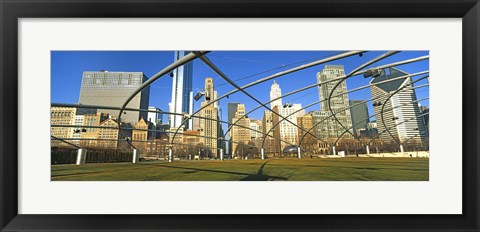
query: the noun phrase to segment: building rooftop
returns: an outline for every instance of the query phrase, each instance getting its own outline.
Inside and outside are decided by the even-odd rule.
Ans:
[[[382,74],[371,81],[370,84],[374,84],[383,81],[391,79],[402,76],[408,75],[409,74],[405,72],[396,68],[391,68],[382,70]],[[398,90],[408,77],[407,77],[396,80],[376,85],[378,87],[387,92],[396,91],[394,90]]]

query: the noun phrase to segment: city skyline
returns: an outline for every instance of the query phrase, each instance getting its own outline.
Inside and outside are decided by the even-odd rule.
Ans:
[[[125,162],[159,165],[158,171],[164,172],[171,168],[184,169],[172,179],[197,179],[200,172],[204,180],[224,179],[221,173],[231,176],[243,176],[239,180],[290,180],[291,175],[287,173],[276,173],[271,168],[271,163],[288,164],[294,159],[309,163],[322,163],[324,158],[343,158],[350,159],[373,158],[380,163],[382,158],[420,158],[423,164],[428,166],[429,148],[427,125],[429,73],[428,55],[421,52],[378,51],[308,52],[202,52],[174,51],[173,56],[174,63],[183,63],[174,70],[168,62],[162,71],[150,74],[143,70],[125,70],[133,61],[113,59],[123,71],[114,71],[114,66],[98,71],[83,71],[79,101],[80,106],[66,102],[51,103],[51,138],[52,164],[120,163]],[[225,163],[238,166],[239,170],[247,170],[250,162],[261,164],[256,175],[247,174],[251,171],[237,172],[205,169],[201,167],[186,167],[196,160],[216,168]],[[318,169],[311,178],[310,167],[305,166],[299,175],[305,180],[323,179]],[[294,62],[292,58],[318,53],[328,54],[328,57],[319,57]],[[55,83],[59,79],[53,75],[56,71],[52,70],[52,86],[68,89],[72,100],[75,90]],[[52,100],[68,96],[52,90]],[[252,74],[241,77],[231,76],[233,71]],[[232,61],[252,63],[247,69]],[[260,68],[268,65],[279,65],[261,72]],[[164,80],[163,85],[152,85],[159,79]],[[59,82],[75,82],[64,77]],[[268,162],[268,175],[263,174]],[[235,160],[253,160],[239,163]],[[74,148],[78,149],[74,161]],[[52,67],[60,63],[52,61]],[[122,111],[124,103],[128,109]],[[145,112],[146,108],[156,112]],[[167,104],[168,110],[161,110]],[[426,177],[424,171],[420,180]],[[246,58],[245,54],[255,57]],[[354,173],[353,178],[360,177]]]
[[[76,87],[74,83],[79,82],[74,73],[89,71],[102,67],[102,70],[115,71],[136,71],[143,72],[148,78],[160,70],[163,63],[167,64],[171,63],[173,56],[173,51],[157,52],[145,52],[129,51],[117,52],[107,51],[101,52],[53,51],[52,56],[52,103],[77,103],[75,99],[75,91],[65,91],[65,85],[70,84],[72,90]],[[320,51],[308,52],[278,52],[266,51],[264,52],[212,52],[209,56],[230,78],[242,85],[271,74],[290,68],[289,64],[296,62],[295,66],[299,65],[298,61],[329,56],[337,53],[330,51],[324,52]],[[317,73],[324,69],[324,64],[298,72],[274,79],[282,88],[282,92],[286,93],[315,82]],[[194,61],[192,94],[204,89],[199,83],[204,81],[206,77],[212,77],[215,83],[215,88],[220,96],[233,89],[222,79],[200,62]],[[167,76],[152,84],[150,91],[150,100],[149,105],[166,111],[171,98],[172,91],[168,89],[172,84],[172,78]],[[247,111],[259,105],[241,93],[237,93],[220,101],[221,117],[227,121],[228,116],[227,103],[236,102],[244,104]],[[326,65],[339,64],[345,66],[345,73],[349,72],[359,65],[382,53],[381,51],[365,52],[362,57],[355,56],[328,63]],[[314,88],[282,99],[285,102],[291,102],[306,105],[318,100],[318,91]],[[411,52],[407,51],[388,58],[368,67],[373,67],[384,64],[428,54],[428,52],[421,51]],[[257,86],[248,88],[247,92],[255,93],[260,100],[266,102],[270,97],[269,89],[274,80],[270,80]],[[428,61],[421,61],[417,63],[401,66],[402,70],[411,73],[428,70]],[[368,84],[368,79],[359,76],[347,80],[347,90]],[[366,100],[371,99],[370,91],[366,90],[348,94],[349,100]],[[251,113],[249,117],[261,120],[264,108]],[[233,73],[239,73],[238,68],[245,78],[248,74],[263,73],[246,79],[229,74]],[[419,99],[428,96],[428,88],[421,90],[416,90]],[[200,108],[200,101],[194,103],[194,111]],[[369,115],[374,114],[372,105],[368,104]],[[306,112],[318,110],[318,106],[305,109]],[[428,101],[422,101],[422,105],[429,107]],[[109,70],[108,68],[115,69],[122,67],[126,70]],[[169,120],[165,116],[162,118],[165,124]],[[76,58],[75,62],[66,60]],[[65,76],[72,76],[72,78],[61,78]],[[230,63],[229,65],[221,64],[225,62]],[[225,131],[228,125],[223,125]],[[242,69],[245,65],[249,69]],[[314,61],[310,60],[302,63]]]

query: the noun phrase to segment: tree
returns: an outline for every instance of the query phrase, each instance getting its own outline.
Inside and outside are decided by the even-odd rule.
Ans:
[[[395,140],[391,139],[392,140],[385,141],[383,144],[383,150],[386,152],[398,152],[399,150],[399,146],[397,142]]]
[[[312,154],[316,153],[317,147],[318,142],[316,138],[312,136],[308,135],[307,135],[299,146],[301,147],[302,151],[303,151],[307,154]]]
[[[174,152],[173,156],[176,157],[180,158],[181,159],[185,159],[186,155],[187,155],[186,152],[186,145],[182,145],[178,144],[179,145],[174,145],[173,152]]]
[[[258,155],[260,153],[259,150],[256,145],[254,141],[249,141],[248,144],[248,149],[249,153],[248,154],[254,155]]]
[[[249,142],[249,144],[246,144],[242,142],[239,142],[234,152],[235,156],[240,157],[243,159],[246,157],[248,157],[254,154],[258,154],[258,150],[252,142]]]
[[[193,159],[196,154],[198,154],[199,147],[198,149],[198,147],[193,145],[189,145],[188,147],[187,145],[186,153],[187,157],[185,158],[189,159]]]

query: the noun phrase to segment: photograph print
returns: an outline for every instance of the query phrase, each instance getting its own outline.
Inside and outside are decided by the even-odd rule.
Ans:
[[[51,51],[51,105],[50,109],[51,181],[429,181],[429,51],[327,51],[61,51]]]

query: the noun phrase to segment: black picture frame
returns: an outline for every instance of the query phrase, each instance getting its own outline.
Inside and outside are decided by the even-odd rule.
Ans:
[[[480,5],[477,0],[417,0],[413,1],[397,0],[283,0],[241,0],[146,0],[142,1],[128,0],[113,1],[73,0],[0,0],[1,33],[0,84],[0,190],[0,231],[201,231],[333,231],[337,230],[346,231],[480,231],[479,212],[479,169],[478,136],[479,128],[478,119],[479,81]],[[423,18],[462,18],[462,74],[463,161],[462,182],[463,190],[462,215],[456,215],[30,215],[18,214],[18,126],[18,26],[17,19],[22,18],[115,18],[170,17],[288,17],[301,17],[314,18],[319,17],[350,18],[354,17]]]

